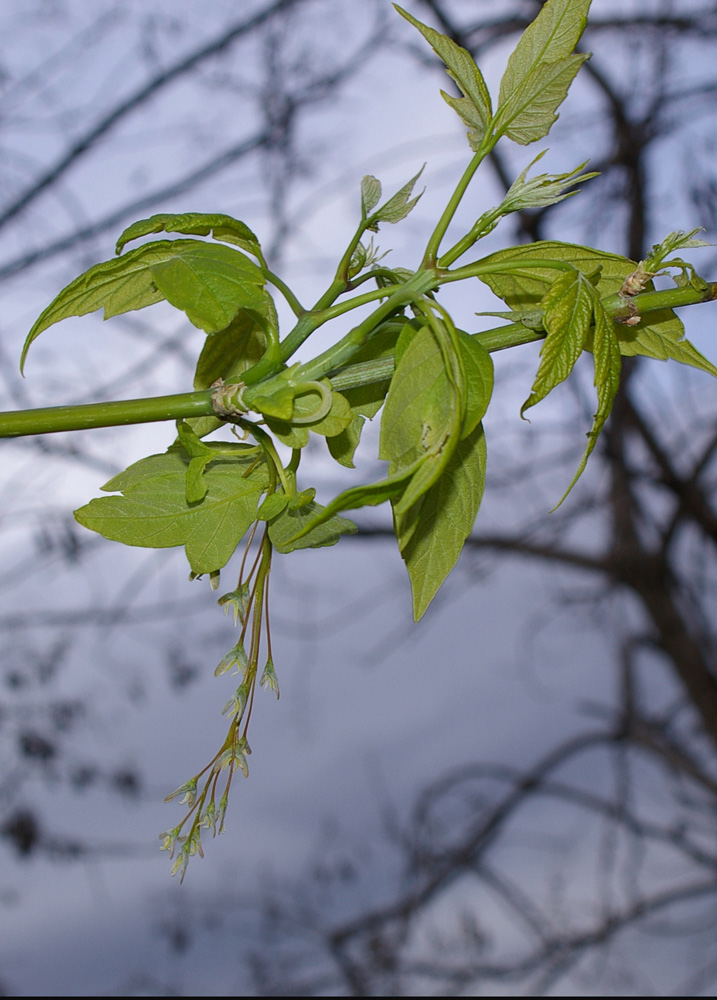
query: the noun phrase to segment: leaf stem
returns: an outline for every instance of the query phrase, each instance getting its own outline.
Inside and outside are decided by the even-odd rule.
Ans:
[[[263,266],[262,271],[268,282],[279,290],[297,318],[301,318],[307,311],[301,304],[298,299],[288,285],[277,275],[267,268]]]
[[[426,246],[423,258],[423,267],[432,267],[436,264],[440,244],[475,173],[492,148],[496,141],[491,134],[485,136],[481,145],[472,158],[457,185]]]

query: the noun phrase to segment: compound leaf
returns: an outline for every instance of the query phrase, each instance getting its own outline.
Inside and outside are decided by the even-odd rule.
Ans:
[[[510,57],[500,85],[499,106],[495,116],[494,129],[497,134],[505,135],[520,144],[528,144],[546,135],[557,117],[557,109],[565,98],[571,83],[582,64],[590,56],[573,52],[585,28],[591,0],[547,0],[537,17],[526,29]]]
[[[647,313],[636,326],[615,323],[621,355],[632,356],[638,355],[664,361],[670,359],[704,371],[717,377],[717,368],[696,349],[690,341],[684,339],[684,325],[671,309]]]
[[[156,548],[184,545],[192,571],[196,574],[210,573],[222,568],[230,558],[239,542],[255,519],[259,497],[268,485],[268,475],[264,463],[252,466],[254,459],[229,459],[221,457],[203,469],[203,477],[207,492],[201,502],[187,502],[187,470],[190,460],[184,450],[174,447],[163,455],[155,455],[136,463],[105,485],[104,490],[122,490],[124,495],[95,499],[74,513],[78,523],[111,539],[129,545]]]
[[[491,123],[492,110],[489,92],[482,74],[470,53],[445,35],[423,24],[400,7],[394,4],[398,12],[416,28],[425,38],[445,65],[448,73],[461,90],[464,98],[456,98],[442,92],[442,96],[458,114],[469,129],[468,138],[472,149],[477,150]]]
[[[580,271],[561,273],[545,294],[541,302],[546,333],[540,352],[540,363],[530,395],[521,408],[521,414],[541,400],[558,384],[568,377],[586,344],[587,336],[593,319],[594,287]]]
[[[515,269],[509,273],[480,275],[480,279],[517,314],[536,309],[556,273],[555,268],[520,268],[521,261],[527,258],[561,261],[570,263],[584,274],[594,276],[599,268],[599,274],[593,283],[602,298],[620,291],[629,275],[633,274],[638,266],[636,262],[624,257],[587,247],[555,241],[541,241],[537,243],[505,249],[485,258],[481,263],[515,263]],[[661,360],[673,359],[717,376],[717,369],[688,341],[684,339],[684,325],[672,310],[663,309],[647,313],[635,327],[622,323],[614,323],[621,354],[625,356],[639,355]],[[654,290],[653,282],[647,282],[646,290]]]
[[[150,243],[129,252],[122,257],[98,264],[66,286],[42,313],[28,335],[22,351],[21,369],[31,343],[47,328],[65,318],[84,315],[104,307],[104,319],[133,310],[140,309],[165,299],[186,313],[191,322],[210,333],[225,329],[240,308],[254,309],[260,313],[267,308],[262,271],[242,253],[225,246],[193,240],[175,240]]]

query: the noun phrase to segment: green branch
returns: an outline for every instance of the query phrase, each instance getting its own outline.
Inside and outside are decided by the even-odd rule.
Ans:
[[[212,403],[213,389],[207,389],[188,393],[129,400],[22,410],[15,412],[0,412],[0,437],[13,437],[171,420],[186,419],[214,414]]]
[[[213,389],[141,399],[24,410],[15,412],[0,412],[0,437],[13,437],[215,415],[212,403]],[[402,295],[396,295],[399,289],[388,290],[394,294],[363,323],[354,328],[345,338],[301,369],[302,378],[319,377],[326,372],[334,372],[331,376],[332,387],[339,391],[381,381],[391,377],[394,365],[391,357],[349,366],[344,364],[381,320],[398,305],[414,298],[417,290],[401,287]],[[630,298],[615,293],[601,300],[608,313],[616,320],[629,318],[637,313],[644,315],[650,312],[717,300],[717,281],[700,290],[690,286],[645,292]],[[516,322],[476,333],[475,337],[488,351],[495,352],[542,339],[545,332]]]

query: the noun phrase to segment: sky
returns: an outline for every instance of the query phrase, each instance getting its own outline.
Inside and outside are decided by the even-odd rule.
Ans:
[[[54,837],[91,845],[83,860],[16,855],[0,846],[0,979],[9,995],[227,994],[250,989],[243,951],[262,942],[252,915],[266,883],[291,885],[326,858],[359,858],[360,876],[330,912],[351,913],[400,881],[382,851],[386,814],[404,816],[420,790],[448,769],[478,761],[521,767],[574,733],[614,698],[614,636],[594,625],[570,571],[550,572],[513,561],[463,560],[422,623],[412,624],[408,582],[395,546],[370,538],[278,560],[272,576],[272,628],[281,699],[262,692],[252,721],[250,777],[234,788],[225,835],[205,845],[206,859],[195,858],[183,885],[172,879],[157,836],[176,821],[179,809],[162,798],[212,756],[224,733],[221,711],[230,683],[211,674],[235,638],[205,581],[188,584],[183,552],[123,549],[68,531],[70,511],[88,500],[116,470],[171,443],[174,428],[158,425],[144,429],[87,431],[78,457],[72,436],[60,435],[48,448],[6,442],[2,483],[2,611],[6,687],[0,737],[9,766],[0,788],[0,807],[24,803],[36,810]],[[316,295],[356,223],[360,177],[372,172],[389,192],[424,167],[425,194],[408,220],[379,234],[393,265],[408,266],[467,157],[461,128],[437,93],[444,82],[403,47],[417,43],[382,0],[370,6],[402,43],[366,52],[336,101],[316,102],[298,122],[290,162],[295,175],[287,192],[271,182],[278,163],[251,157],[209,177],[190,194],[167,195],[162,210],[222,210],[245,220],[273,249],[277,265],[308,301]],[[256,132],[263,103],[280,91],[281,74],[272,61],[287,43],[294,87],[336,66],[370,36],[373,20],[347,1],[309,4],[297,22],[280,23],[274,43],[242,42],[110,129],[68,175],[5,231],[0,266],[113,213],[119,204],[171,186],[179,176]],[[2,11],[15,42],[1,50],[0,135],[4,197],[16,194],[109,107],[234,18],[236,4],[101,3],[35,1]],[[67,322],[45,334],[32,351],[23,382],[12,369],[26,330],[54,293],[83,267],[109,256],[123,222],[7,281],[1,327],[3,408],[90,400],[98,388],[104,398],[181,391],[202,336],[164,305],[103,324],[97,315]],[[590,830],[572,815],[558,831],[545,815],[531,817],[543,839],[519,852],[524,827],[508,843],[508,868],[519,883],[549,882],[564,859],[565,907],[579,906],[580,886],[592,884]],[[505,466],[499,443],[517,440],[520,407],[538,351],[530,346],[518,360],[498,358],[499,404],[486,427],[497,479]],[[555,144],[539,169],[570,170],[589,155],[595,101],[586,83],[563,110]],[[78,706],[72,726],[56,735],[63,754],[41,766],[16,759],[17,733],[43,730],[56,703]],[[552,454],[561,407],[548,405],[521,438],[526,458]],[[325,500],[350,480],[315,448],[309,468]],[[496,307],[484,289],[475,288],[451,300],[458,321],[475,330],[475,312]],[[518,515],[517,500],[488,492],[482,513],[486,529]],[[545,515],[560,494],[560,477],[549,472],[528,502]],[[499,189],[488,171],[465,210],[475,215],[495,202]],[[98,615],[76,629],[65,624],[87,607],[129,609],[120,620]],[[376,429],[370,427],[358,471],[375,477]],[[195,946],[180,953],[167,946],[166,927],[184,926]],[[118,795],[111,787],[123,770],[140,775],[139,793]],[[495,91],[506,50],[499,47],[485,62],[486,77]],[[586,221],[575,199],[565,206],[564,231]],[[85,790],[70,787],[88,761],[98,774]],[[388,525],[387,512],[370,512],[362,523]],[[24,678],[22,691],[12,691],[7,678],[15,668]],[[585,763],[585,781],[603,781],[595,763]],[[289,233],[284,241],[275,223],[277,205]],[[520,170],[535,155],[529,148],[515,162]],[[699,345],[708,337],[698,325],[690,333]],[[674,693],[660,674],[659,698]],[[595,220],[604,240],[612,222]],[[214,905],[217,924],[202,920]]]

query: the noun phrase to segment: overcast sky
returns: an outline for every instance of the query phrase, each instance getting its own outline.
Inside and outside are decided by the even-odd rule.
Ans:
[[[251,776],[235,783],[224,837],[205,843],[206,859],[194,859],[183,887],[171,878],[157,835],[177,821],[181,807],[161,799],[211,758],[226,732],[221,711],[232,681],[211,676],[216,662],[235,641],[231,620],[223,616],[205,582],[188,584],[184,554],[88,544],[83,561],[71,563],[57,542],[69,512],[92,497],[115,470],[172,442],[173,427],[157,426],[143,430],[89,432],[82,462],[7,442],[1,482],[5,672],[15,663],[31,677],[23,694],[9,692],[3,750],[9,762],[1,796],[33,807],[54,836],[80,839],[98,853],[78,863],[32,856],[24,861],[0,846],[0,980],[11,995],[103,995],[145,975],[177,992],[227,996],[247,983],[238,955],[253,940],[250,922],[204,934],[196,951],[174,955],[160,936],[162,925],[222,893],[257,894],[261,878],[298,879],[316,859],[343,850],[365,860],[360,879],[339,906],[347,911],[384,891],[391,880],[381,859],[381,808],[401,814],[421,787],[451,766],[481,760],[522,765],[586,723],[586,705],[611,702],[613,639],[589,624],[587,612],[551,602],[550,593],[571,592],[573,578],[514,563],[490,571],[477,559],[463,561],[422,623],[412,624],[408,582],[395,546],[376,540],[343,540],[338,547],[278,559],[272,578],[272,622],[281,700],[261,691],[251,728]],[[409,220],[378,234],[381,248],[395,247],[388,263],[410,267],[445,194],[465,164],[467,147],[459,125],[437,92],[446,83],[396,46],[368,57],[337,100],[314,106],[298,126],[299,171],[285,205],[290,234],[279,255],[288,277],[307,301],[317,294],[356,224],[360,177],[373,172],[390,188],[402,184],[425,163],[426,194]],[[10,198],[119,96],[235,19],[237,4],[45,2],[6,3],[0,65],[9,81],[0,102],[5,197]],[[52,191],[6,232],[0,265],[112,213],[122,201],[153,191],[255,129],[265,49],[246,41],[126,118]],[[31,354],[25,383],[4,368],[3,408],[90,399],[98,382],[107,397],[188,389],[186,359],[203,338],[167,308],[103,324],[96,316],[68,322],[48,332]],[[84,266],[111,255],[120,224],[6,283],[1,328],[3,357],[15,360],[27,329],[58,288]],[[243,219],[268,243],[274,238],[265,163],[255,158],[208,178],[194,193],[167,197],[153,209],[227,211]],[[292,53],[308,51],[315,71],[359,47],[372,28],[361,4],[337,0],[309,5],[296,24]],[[43,729],[52,698],[84,704],[84,713],[63,743],[62,758],[43,768],[16,762],[13,741],[21,727]],[[592,109],[589,88],[578,88],[562,115],[558,139],[520,152],[520,168],[547,144],[553,147],[540,169],[570,170],[589,155],[589,131],[575,127]],[[12,616],[116,605],[129,602],[137,621],[13,630]],[[495,435],[518,430],[518,406],[528,384],[513,360],[500,359]],[[133,797],[109,792],[98,781],[83,792],[69,791],[67,778],[89,760],[107,775],[124,768],[140,774],[141,792]],[[515,856],[514,873],[528,881],[553,861],[545,842]],[[311,470],[325,499],[347,480],[315,449]],[[484,289],[453,300],[459,321],[476,330],[475,311],[492,308]],[[580,884],[583,832],[574,826],[564,840],[566,871]],[[497,200],[496,181],[489,170],[466,207],[475,214]],[[512,516],[510,504],[487,493],[484,516],[490,526]],[[40,682],[37,664],[67,643],[51,685]],[[490,55],[485,73],[495,89],[505,51]],[[414,42],[386,4],[378,3],[399,38]],[[368,448],[358,466],[369,477],[378,471]],[[571,203],[564,215],[567,239],[580,210]],[[537,414],[523,447],[539,449]],[[181,608],[142,620],[142,607]],[[43,522],[56,546],[41,550]],[[72,448],[72,437],[61,436],[56,448]],[[388,524],[388,511],[368,516]]]

